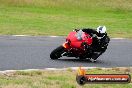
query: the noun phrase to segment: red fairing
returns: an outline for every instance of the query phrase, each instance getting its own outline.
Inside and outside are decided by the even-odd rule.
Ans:
[[[85,42],[89,45],[93,44],[92,43],[92,37],[88,34],[84,32],[81,34],[81,38],[83,38],[81,40],[77,39],[77,32],[70,32],[66,39],[70,41],[70,45],[71,47],[80,48],[83,41],[84,42]]]

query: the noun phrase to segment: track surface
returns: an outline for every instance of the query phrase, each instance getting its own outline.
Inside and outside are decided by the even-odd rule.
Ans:
[[[119,67],[128,66],[132,66],[132,40],[130,39],[111,39],[111,41],[107,50],[103,55],[99,57],[96,63],[93,63],[87,60],[79,60],[71,57],[71,58],[64,57],[59,60],[51,60],[49,56],[51,51],[61,44],[65,41],[65,38],[63,37],[24,37],[6,36],[0,36],[0,70],[12,70],[35,69],[54,68],[73,67],[83,66],[90,67]]]

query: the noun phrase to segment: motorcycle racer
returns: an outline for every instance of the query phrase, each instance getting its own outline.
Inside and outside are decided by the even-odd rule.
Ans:
[[[107,35],[106,31],[106,27],[104,26],[99,26],[98,25],[97,30],[90,28],[84,28],[79,30],[83,30],[82,31],[88,34],[93,38],[93,42],[91,46],[97,48],[99,47],[96,45],[100,45],[98,44],[102,42],[107,42],[108,44],[109,40],[109,38],[107,41],[103,41]]]

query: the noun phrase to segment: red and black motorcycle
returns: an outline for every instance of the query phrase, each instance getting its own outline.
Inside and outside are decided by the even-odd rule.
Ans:
[[[72,57],[78,58],[81,59],[88,59],[96,61],[97,58],[103,53],[104,53],[107,48],[109,41],[110,40],[108,36],[107,37],[107,32],[104,36],[104,39],[103,37],[101,41],[101,39],[97,42],[99,42],[97,47],[95,49],[91,49],[90,45],[91,46],[93,42],[93,37],[86,33],[82,31],[73,31],[71,32],[70,32],[66,39],[66,42],[64,43],[60,46],[53,50],[50,55],[50,58],[54,60],[59,58],[63,56]]]

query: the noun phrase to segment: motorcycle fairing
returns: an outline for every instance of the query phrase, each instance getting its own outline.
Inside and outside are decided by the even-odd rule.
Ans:
[[[66,39],[70,41],[71,48],[72,47],[76,48],[80,48],[80,47],[82,43],[83,42],[87,43],[89,45],[93,44],[92,43],[92,39],[89,34],[88,34],[84,32],[80,33],[81,32],[76,32],[72,31],[74,32],[70,32]],[[78,33],[79,33],[79,34],[78,35]],[[79,37],[81,38],[78,38]]]

